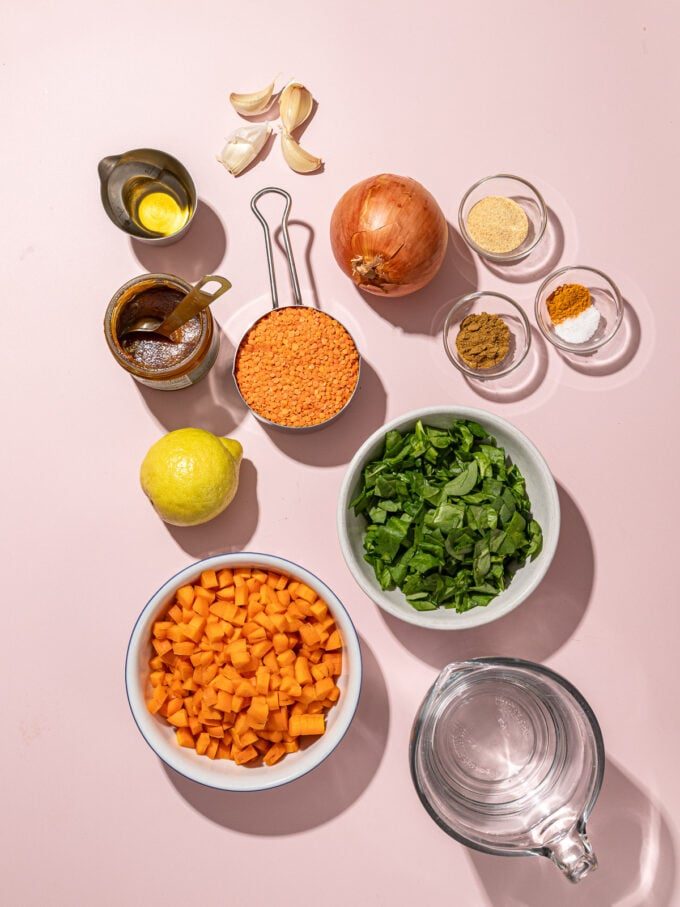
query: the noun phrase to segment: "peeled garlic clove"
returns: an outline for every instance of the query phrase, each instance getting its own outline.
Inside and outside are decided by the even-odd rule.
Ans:
[[[295,139],[289,134],[284,132],[281,136],[281,143],[283,155],[287,163],[295,172],[302,173],[308,173],[317,170],[323,163],[321,159],[312,155],[303,149]]]
[[[272,104],[275,87],[275,81],[272,81],[270,84],[259,90],[251,93],[236,93],[234,92],[230,94],[230,101],[235,110],[244,117],[255,116],[265,112]]]
[[[280,118],[286,132],[291,133],[308,119],[313,109],[313,97],[310,91],[299,82],[291,82],[282,92],[279,101]]]
[[[233,176],[237,176],[258,156],[264,147],[272,131],[270,123],[263,123],[239,127],[230,134],[221,153],[217,158]]]

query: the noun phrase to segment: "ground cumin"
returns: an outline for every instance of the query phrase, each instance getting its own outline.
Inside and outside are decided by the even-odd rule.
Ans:
[[[465,364],[474,369],[487,369],[498,365],[507,356],[510,346],[510,331],[504,320],[499,315],[484,313],[468,315],[461,323],[460,329],[456,339],[456,346],[459,354]]]
[[[564,321],[576,317],[588,309],[592,303],[590,292],[588,288],[579,284],[565,284],[555,289],[548,297],[546,301],[547,309],[553,324],[559,324]]]
[[[346,329],[335,319],[312,308],[294,306],[274,310],[255,324],[248,332],[241,343],[234,370],[236,382],[245,401],[259,415],[275,423],[292,427],[316,426],[337,414],[350,399],[357,383],[359,371],[359,357],[355,344]]]

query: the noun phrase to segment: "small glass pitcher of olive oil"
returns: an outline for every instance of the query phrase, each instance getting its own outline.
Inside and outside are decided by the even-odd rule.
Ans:
[[[195,212],[197,201],[194,183],[186,168],[174,157],[164,152],[149,148],[133,150],[104,158],[98,166],[103,206],[112,222],[129,235],[141,241],[163,245],[177,241],[188,229]]]

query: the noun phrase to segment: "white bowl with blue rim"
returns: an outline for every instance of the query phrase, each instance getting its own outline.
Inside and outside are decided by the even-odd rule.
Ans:
[[[340,491],[337,510],[337,527],[342,553],[355,580],[367,595],[385,612],[410,624],[440,630],[462,630],[486,624],[507,614],[519,605],[536,589],[548,570],[556,549],[560,530],[560,505],[555,481],[545,460],[533,443],[507,420],[483,410],[464,406],[441,405],[414,410],[392,420],[373,433],[358,450],[348,467]],[[518,569],[505,590],[487,604],[462,613],[446,608],[428,611],[417,611],[399,589],[383,590],[379,584],[372,567],[364,558],[364,537],[366,521],[363,515],[355,515],[350,505],[358,493],[365,466],[383,454],[385,437],[390,430],[405,432],[413,429],[417,421],[439,428],[448,428],[457,419],[474,420],[492,435],[524,476],[533,517],[540,524],[543,535],[543,548],[536,558]]]
[[[165,764],[188,779],[213,788],[228,791],[259,791],[280,786],[305,775],[324,761],[341,742],[355,714],[361,689],[362,668],[359,638],[348,613],[342,603],[327,585],[306,569],[281,557],[262,553],[236,552],[209,557],[185,568],[166,582],[151,598],[141,613],[131,634],[126,658],[125,677],[128,700],[137,727],[150,747]],[[328,606],[342,637],[342,672],[336,681],[341,693],[339,700],[327,713],[326,732],[303,749],[285,756],[274,765],[237,765],[231,760],[209,758],[177,744],[173,727],[161,716],[150,714],[145,701],[150,696],[149,677],[149,660],[154,654],[151,644],[152,627],[173,601],[177,591],[181,586],[198,581],[203,570],[246,567],[280,573],[311,587]]]

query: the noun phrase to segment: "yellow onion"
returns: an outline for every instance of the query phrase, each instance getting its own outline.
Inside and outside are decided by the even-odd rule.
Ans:
[[[334,209],[330,228],[333,253],[340,267],[362,289],[378,295],[396,297],[406,295],[422,288],[434,277],[443,262],[448,240],[448,228],[444,215],[432,195],[416,180],[389,174],[382,174],[357,183],[344,194]]]

